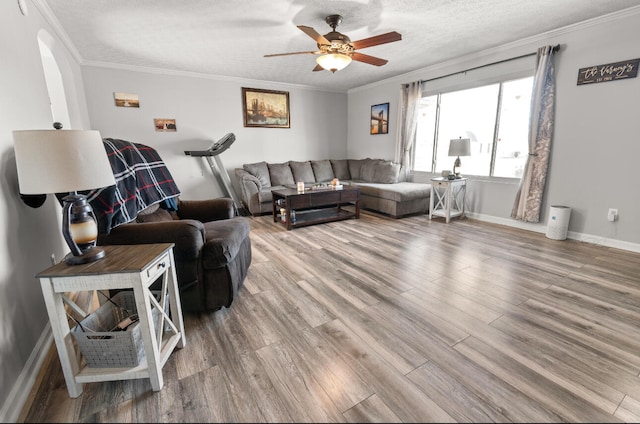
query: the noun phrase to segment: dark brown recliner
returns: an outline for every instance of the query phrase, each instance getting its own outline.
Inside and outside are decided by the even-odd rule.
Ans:
[[[174,243],[174,254],[177,278],[183,310],[193,312],[214,311],[223,307],[230,307],[244,281],[252,258],[251,254],[250,227],[247,218],[237,216],[233,200],[228,198],[206,200],[178,201],[177,211],[171,213],[157,204],[140,213],[134,222],[123,224],[112,229],[110,233],[99,237],[98,244],[102,245],[159,243],[168,242]]]

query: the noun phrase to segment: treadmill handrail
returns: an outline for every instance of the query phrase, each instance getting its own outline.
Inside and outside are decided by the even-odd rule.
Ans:
[[[232,145],[235,140],[235,135],[232,133],[228,133],[222,138],[210,146],[209,149],[201,151],[184,151],[185,155],[197,157],[208,156],[216,156],[222,153],[228,149]]]

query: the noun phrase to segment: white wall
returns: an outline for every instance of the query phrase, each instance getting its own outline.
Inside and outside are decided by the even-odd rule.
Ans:
[[[21,15],[17,1],[0,1],[0,56],[2,60],[0,67],[0,139],[0,235],[0,326],[0,422],[14,422],[38,372],[41,349],[47,350],[52,340],[47,329],[48,319],[39,283],[34,277],[40,271],[51,265],[50,256],[53,252],[59,261],[65,253],[60,224],[60,208],[51,194],[42,207],[34,209],[27,206],[20,200],[13,144],[12,131],[26,129],[52,129],[53,122],[38,43],[38,35],[44,36],[61,69],[70,111],[70,119],[76,129],[88,127],[87,115],[79,112],[86,109],[79,66],[56,39],[40,32],[43,28],[51,35],[52,30],[46,23],[33,3],[27,0],[28,16]]]
[[[578,69],[586,67],[640,58],[637,30],[640,26],[640,7],[624,13],[620,13],[498,48],[353,90],[349,91],[349,157],[378,156],[393,159],[397,126],[397,113],[390,113],[390,136],[369,135],[367,118],[371,105],[389,101],[392,112],[397,110],[400,84],[433,78],[537,51],[539,46],[561,44],[561,51],[555,55],[556,83],[556,121],[546,195],[540,224],[524,225],[509,218],[518,185],[518,180],[499,178],[474,178],[469,182],[467,204],[472,216],[509,225],[521,226],[538,231],[545,231],[549,205],[566,205],[572,208],[569,230],[570,237],[596,243],[640,251],[640,198],[636,190],[637,159],[640,155],[638,104],[640,89],[640,76],[632,79],[577,86]],[[606,220],[608,208],[618,208],[619,220],[612,224]],[[420,180],[428,180],[429,174],[415,176]]]
[[[236,142],[219,156],[235,186],[235,179],[233,169],[243,164],[262,161],[272,162],[335,158],[345,158],[347,154],[347,94],[324,92],[296,86],[253,81],[227,80],[180,74],[168,75],[147,72],[89,67],[83,67],[83,74],[89,111],[93,129],[99,130],[103,137],[118,138],[144,144],[157,149],[175,179],[184,199],[197,199],[217,197],[223,194],[223,188],[218,185],[205,159],[185,155],[184,150],[206,150],[212,143],[230,132],[235,134]],[[290,128],[247,128],[243,127],[242,87],[288,91],[290,100]],[[133,93],[139,96],[140,108],[115,107],[113,92]],[[154,118],[176,119],[177,132],[155,132]]]

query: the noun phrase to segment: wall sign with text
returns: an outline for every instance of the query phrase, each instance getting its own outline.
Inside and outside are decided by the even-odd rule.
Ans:
[[[581,85],[611,81],[623,79],[635,78],[637,75],[640,58],[631,60],[607,64],[588,67],[579,69],[578,76],[577,85]]]

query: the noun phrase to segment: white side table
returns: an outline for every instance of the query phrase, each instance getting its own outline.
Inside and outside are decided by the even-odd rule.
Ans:
[[[456,217],[464,216],[465,212],[465,203],[467,178],[459,178],[452,180],[440,177],[431,179],[430,205],[429,212],[429,219],[431,220],[433,216],[446,218],[446,223],[449,223],[451,218]]]
[[[175,347],[183,348],[186,344],[183,319],[173,255],[173,243],[109,246],[102,246],[106,252],[105,258],[95,262],[78,265],[68,265],[63,261],[37,274],[40,282],[62,368],[70,397],[75,398],[82,395],[82,383],[143,378],[149,378],[153,391],[160,391],[163,386],[162,368]],[[138,366],[126,368],[99,368],[82,366],[81,354],[76,352],[69,322],[65,308],[65,303],[77,313],[84,316],[89,315],[64,294],[70,292],[121,289],[133,289],[145,354]],[[149,287],[162,276],[162,291],[158,302]],[[156,329],[152,315],[152,303],[162,316]],[[165,301],[169,302],[171,318],[164,311]],[[164,333],[165,324],[171,330]]]

